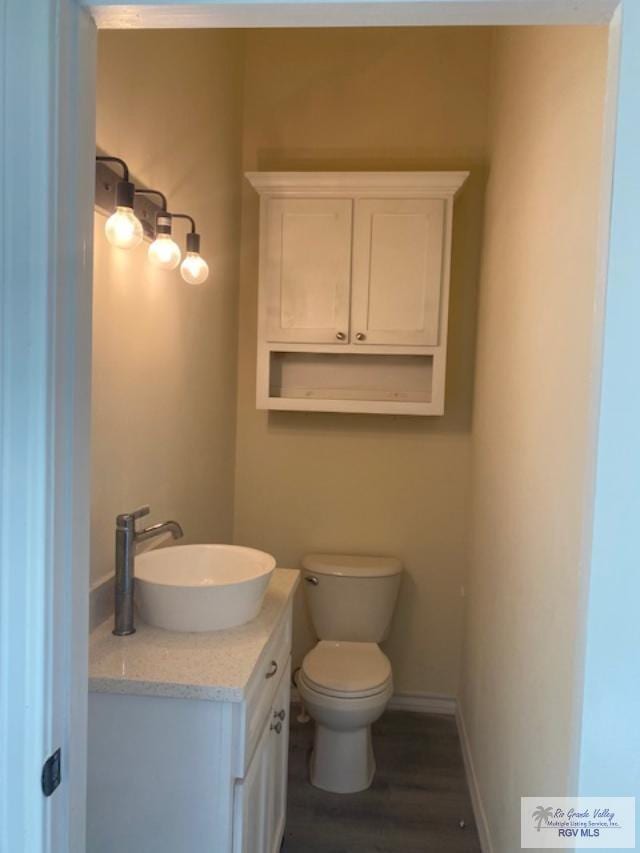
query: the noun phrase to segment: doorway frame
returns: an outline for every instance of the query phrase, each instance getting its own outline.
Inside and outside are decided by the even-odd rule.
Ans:
[[[638,134],[640,99],[633,91],[634,53],[640,54],[640,12],[636,0],[384,0],[377,2],[172,2],[159,0],[116,5],[108,0],[0,0],[4,83],[0,96],[0,185],[3,207],[0,251],[3,287],[1,297],[0,480],[0,848],[34,853],[85,850],[86,744],[90,484],[89,480],[93,175],[94,163],[96,27],[121,28],[486,25],[609,24],[611,41],[601,239],[601,300],[593,308],[607,347],[609,334],[615,335],[614,361],[605,367],[605,378],[634,350],[635,331],[616,314],[614,327],[605,323],[604,296],[610,269],[609,295],[624,303],[635,276],[640,281],[640,259],[627,251],[625,222],[639,206],[623,187],[612,184],[614,158],[621,157],[640,187],[640,167],[630,156]],[[640,450],[627,442],[616,447],[618,394],[602,397],[610,410],[600,413],[601,352],[596,354],[593,378],[593,446],[599,449],[597,480],[608,477],[612,466],[620,478],[619,454],[627,449],[627,478],[640,470]],[[585,566],[591,563],[592,532],[605,534],[613,497],[605,490],[599,505],[592,490],[585,498]],[[59,746],[62,750],[62,784],[50,799],[43,798],[38,781],[43,760]],[[586,683],[596,676],[599,661],[592,642],[587,660]],[[585,633],[599,615],[585,598]],[[622,56],[620,121],[617,125],[618,69]],[[608,426],[597,442],[599,420]],[[609,259],[610,223],[615,223]]]

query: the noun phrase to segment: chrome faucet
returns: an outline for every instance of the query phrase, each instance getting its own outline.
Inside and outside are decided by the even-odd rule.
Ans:
[[[181,525],[174,521],[158,523],[140,531],[136,530],[136,520],[150,514],[150,507],[146,505],[130,513],[117,515],[116,520],[115,545],[115,614],[113,634],[117,636],[125,636],[135,633],[134,618],[134,563],[137,544],[170,532],[174,540],[183,537]]]

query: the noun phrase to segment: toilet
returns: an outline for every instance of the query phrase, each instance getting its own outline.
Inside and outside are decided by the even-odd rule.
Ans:
[[[397,558],[320,554],[310,554],[303,559],[303,579],[311,617],[319,642],[305,657],[298,676],[298,690],[309,714],[315,722],[314,746],[310,761],[310,779],[313,786],[335,793],[351,793],[367,789],[371,784],[376,770],[371,740],[371,724],[381,716],[393,693],[393,682],[390,662],[378,645],[388,634],[400,583],[402,565]]]

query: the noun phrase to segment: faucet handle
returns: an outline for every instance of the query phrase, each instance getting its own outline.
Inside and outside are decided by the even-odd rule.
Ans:
[[[130,514],[133,519],[138,519],[143,517],[149,515],[151,510],[149,505],[144,505],[130,513]]]
[[[116,518],[116,522],[117,526],[123,527],[130,523],[135,524],[135,520],[142,518],[150,513],[150,505],[144,505],[129,513],[119,514]]]

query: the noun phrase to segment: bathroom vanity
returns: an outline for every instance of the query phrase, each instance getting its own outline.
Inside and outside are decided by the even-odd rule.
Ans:
[[[298,571],[277,569],[272,576],[261,611],[251,623],[233,629],[203,633],[170,632],[140,623],[131,637],[113,637],[109,621],[93,631],[90,645],[88,800],[87,852],[91,853],[272,853],[279,850],[285,826],[289,714],[292,598],[299,579]]]

